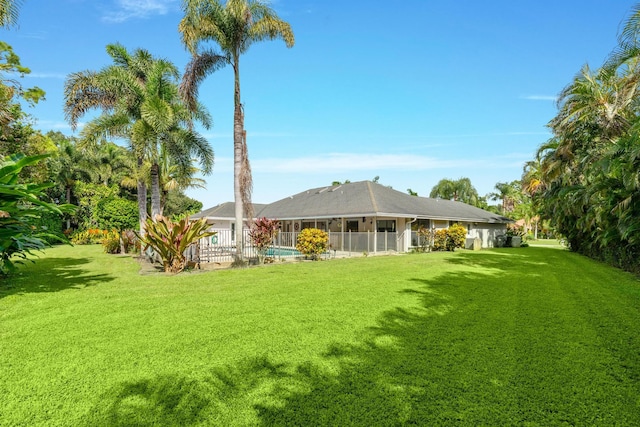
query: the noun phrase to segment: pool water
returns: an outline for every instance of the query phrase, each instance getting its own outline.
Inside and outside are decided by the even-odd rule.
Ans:
[[[271,248],[267,250],[266,256],[272,257],[275,256],[297,256],[302,255],[302,253],[294,249],[280,248]]]

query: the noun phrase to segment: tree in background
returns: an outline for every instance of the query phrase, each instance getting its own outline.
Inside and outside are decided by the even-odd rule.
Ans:
[[[500,182],[496,183],[494,188],[498,191],[494,193],[490,193],[489,197],[493,200],[501,200],[501,214],[506,216],[507,215],[515,210],[518,204],[522,203],[522,184],[520,180],[515,180],[510,182]]]
[[[461,178],[457,180],[453,180],[445,178],[439,181],[432,189],[430,195],[431,198],[439,198],[449,200],[459,201],[473,206],[477,205],[479,197],[476,189],[471,183],[470,178]]]
[[[246,142],[246,132],[244,128],[244,113],[240,93],[240,58],[253,43],[268,39],[283,39],[288,47],[292,47],[294,43],[294,35],[289,24],[279,18],[268,5],[259,0],[227,0],[223,6],[219,0],[183,0],[184,16],[179,25],[179,30],[184,44],[192,55],[192,59],[187,67],[181,86],[181,91],[191,109],[196,110],[198,86],[207,75],[228,64],[234,68],[234,191],[236,229],[241,237],[243,228],[243,217],[252,218],[251,205],[252,182]],[[243,264],[243,239],[236,239],[236,262]],[[201,49],[201,44],[213,41],[222,51],[221,55],[214,51]]]
[[[169,190],[166,195],[164,210],[166,216],[172,218],[174,221],[188,215],[196,213],[202,210],[203,204],[199,201],[189,197],[179,190]]]
[[[127,149],[112,142],[106,141],[98,145],[84,150],[80,150],[83,154],[81,162],[89,173],[89,177],[91,182],[108,186],[115,184],[120,186],[124,185],[128,186],[130,182],[135,175],[135,165],[129,151]],[[80,140],[80,147],[84,143]]]
[[[30,69],[22,65],[19,57],[7,43],[0,41],[0,156],[4,156],[17,153],[23,153],[27,155],[43,154],[51,150],[52,146],[46,146],[48,141],[44,140],[41,134],[35,131],[28,122],[28,115],[23,112],[20,102],[25,101],[29,106],[33,106],[43,99],[45,94],[43,90],[37,87],[25,89],[15,77],[16,74],[21,77],[30,73]]]

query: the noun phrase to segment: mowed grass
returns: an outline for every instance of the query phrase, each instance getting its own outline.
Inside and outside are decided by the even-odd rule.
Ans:
[[[101,247],[54,247],[35,263],[24,266],[18,276],[0,285],[0,425],[122,426],[127,425],[474,425],[640,425],[640,281],[635,277],[566,251],[538,247],[377,257],[272,265],[262,268],[189,273],[173,276],[142,274],[133,258],[101,254]]]

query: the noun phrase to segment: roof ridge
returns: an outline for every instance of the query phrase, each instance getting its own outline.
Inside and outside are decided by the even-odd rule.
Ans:
[[[374,212],[378,212],[377,200],[376,199],[374,193],[373,195],[373,190],[371,184],[373,183],[370,181],[365,181],[366,184],[368,189]]]

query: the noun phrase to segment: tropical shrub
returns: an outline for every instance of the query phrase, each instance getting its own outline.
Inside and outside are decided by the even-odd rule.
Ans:
[[[54,236],[56,236],[62,232],[64,235],[63,228],[63,217],[62,215],[52,211],[47,211],[40,214],[39,218],[34,218],[33,224],[36,228],[41,229],[45,229],[53,233],[54,237],[44,237],[45,241],[50,244],[57,243],[59,242],[59,238]]]
[[[440,251],[446,250],[447,251],[453,251],[457,248],[463,248],[466,240],[467,229],[462,224],[455,224],[446,229],[440,229],[435,231],[434,236],[433,250]]]
[[[136,235],[136,233],[132,230],[126,230],[120,233],[121,241],[122,246],[123,244],[123,253],[132,253],[130,252],[139,253],[140,251],[140,242]]]
[[[60,215],[65,212],[72,212],[74,207],[70,205],[57,205],[44,201],[45,190],[54,184],[50,183],[39,184],[18,182],[23,168],[37,163],[49,155],[26,156],[17,154],[4,158],[0,163],[0,275],[6,275],[13,271],[16,263],[21,263],[34,251],[41,250],[48,246],[48,239],[63,242],[69,242],[61,231],[36,224],[43,215],[51,212]]]
[[[149,217],[145,223],[145,229],[146,233],[143,237],[136,233],[141,242],[145,245],[144,250],[151,248],[159,255],[162,261],[165,273],[178,273],[182,271],[186,268],[188,261],[185,253],[191,244],[195,243],[201,238],[208,237],[216,234],[216,232],[208,231],[208,225],[205,218],[190,222],[187,217],[176,222],[171,221],[170,219],[162,216],[158,216],[155,222]]]
[[[447,246],[448,234],[447,229],[439,229],[434,231],[433,250],[436,251],[442,251],[447,250]]]
[[[80,245],[101,244],[104,238],[108,235],[109,231],[95,228],[90,228],[90,229],[78,231],[72,234],[71,238],[71,242],[74,244]]]
[[[454,224],[447,229],[448,233],[447,250],[452,251],[458,248],[464,248],[466,240],[467,231],[466,227],[460,224]]]
[[[315,228],[302,229],[297,238],[296,249],[305,255],[313,259],[317,259],[320,254],[326,252],[328,244],[328,233]]]
[[[273,241],[277,235],[280,224],[279,220],[263,218],[256,219],[251,226],[249,233],[250,239],[258,254],[259,263],[262,264],[266,255],[267,250],[273,245]]]
[[[108,230],[114,229],[120,231],[138,228],[139,222],[138,203],[134,201],[115,196],[112,196],[99,201],[96,205],[94,216],[100,228]]]
[[[117,230],[113,229],[106,234],[101,243],[106,253],[113,254],[119,253],[121,250],[120,234]]]

